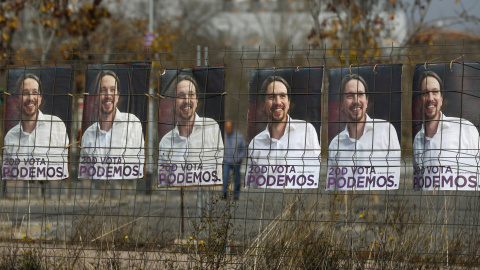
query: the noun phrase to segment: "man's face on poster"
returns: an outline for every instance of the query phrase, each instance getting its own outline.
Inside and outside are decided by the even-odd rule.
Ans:
[[[31,78],[26,78],[23,82],[19,90],[20,95],[19,100],[20,104],[19,104],[21,112],[22,118],[27,118],[32,119],[37,117],[40,105],[42,101],[42,97],[39,89],[39,85],[37,81]]]
[[[183,80],[178,83],[176,88],[175,103],[175,112],[177,120],[184,121],[194,121],[195,117],[195,113],[197,108],[198,102],[198,98],[196,94],[197,88],[196,90],[193,83],[188,80]]]
[[[114,76],[106,75],[101,78],[98,91],[99,97],[100,113],[105,115],[109,115],[115,112],[116,108],[119,98],[119,93],[117,87],[117,82]]]
[[[346,116],[349,122],[362,122],[366,121],[366,113],[368,106],[368,99],[365,92],[365,87],[361,81],[353,79],[346,83],[345,88],[343,92],[343,100],[341,105],[341,109]]]
[[[290,105],[290,101],[287,88],[282,82],[278,81],[274,81],[269,84],[265,93],[265,107],[264,109],[267,116],[268,121],[273,122],[286,122],[288,118],[288,114]]]
[[[434,77],[428,76],[422,81],[421,88],[421,92],[422,108],[424,112],[424,120],[440,120],[440,115],[441,109],[443,102],[443,97],[441,92],[440,83]]]

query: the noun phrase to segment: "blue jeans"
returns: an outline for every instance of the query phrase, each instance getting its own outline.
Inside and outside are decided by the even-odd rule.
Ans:
[[[227,188],[229,183],[230,177],[230,171],[233,170],[234,186],[234,198],[238,198],[240,193],[240,181],[241,183],[240,176],[240,164],[224,164],[224,176],[223,193],[226,197],[227,193]]]

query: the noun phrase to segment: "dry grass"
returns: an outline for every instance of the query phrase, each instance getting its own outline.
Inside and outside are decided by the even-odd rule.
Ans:
[[[252,269],[460,269],[469,269],[480,265],[480,232],[478,226],[478,216],[469,209],[460,210],[454,196],[429,196],[422,198],[422,208],[415,202],[404,199],[385,201],[377,201],[369,195],[341,193],[328,195],[327,207],[312,195],[298,194],[285,195],[288,204],[277,217],[263,227],[255,238],[238,243],[233,240],[237,234],[246,235],[242,227],[235,227],[233,220],[237,211],[236,204],[231,201],[220,200],[220,196],[213,196],[209,205],[210,212],[204,211],[201,216],[186,219],[189,228],[183,236],[167,232],[162,228],[151,229],[157,225],[169,222],[150,217],[150,213],[140,211],[134,216],[129,216],[130,209],[124,208],[119,215],[106,214],[99,203],[88,204],[88,213],[74,218],[70,226],[64,226],[61,232],[51,233],[46,224],[30,224],[28,237],[25,233],[27,226],[21,222],[15,226],[7,222],[2,223],[3,239],[10,239],[1,246],[0,269]],[[238,244],[247,247],[233,251],[231,247]],[[31,239],[32,234],[38,235]]]
[[[436,216],[417,210],[407,201],[385,204],[385,213],[366,208],[355,214],[354,210],[341,214],[345,200],[334,193],[330,201],[330,207],[325,215],[318,213],[318,206],[313,199],[308,203],[295,196],[291,201],[288,208],[262,231],[246,251],[244,255],[244,263],[247,268],[264,269],[437,269],[441,268],[466,269],[480,265],[480,235],[477,229],[473,231],[465,226],[455,226],[455,231],[449,230],[447,224],[453,209],[446,207],[435,212]],[[355,204],[355,200],[363,199],[359,196],[351,196],[350,204]],[[310,206],[303,209],[303,204]]]

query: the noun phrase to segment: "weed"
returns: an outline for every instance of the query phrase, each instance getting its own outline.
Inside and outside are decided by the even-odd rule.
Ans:
[[[235,227],[232,221],[235,214],[235,205],[231,200],[223,201],[221,195],[214,195],[209,203],[211,211],[204,211],[199,219],[190,219],[193,226],[193,230],[192,234],[186,242],[187,252],[195,264],[194,268],[203,269],[219,269],[225,267],[228,263],[226,259],[236,231],[240,231],[240,226]]]

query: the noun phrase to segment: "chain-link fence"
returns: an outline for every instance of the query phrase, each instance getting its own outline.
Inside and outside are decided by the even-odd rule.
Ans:
[[[322,269],[472,268],[479,265],[479,150],[479,81],[478,45],[381,48],[381,55],[365,57],[357,50],[253,48],[238,50],[203,48],[172,53],[111,53],[106,64],[104,54],[89,54],[88,60],[80,55],[49,54],[46,58],[36,54],[8,54],[0,86],[3,90],[2,126],[1,245],[0,268],[117,269],[191,268]]]

